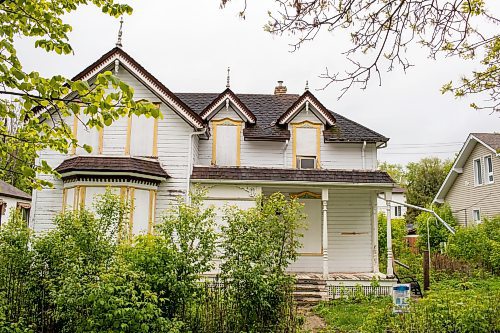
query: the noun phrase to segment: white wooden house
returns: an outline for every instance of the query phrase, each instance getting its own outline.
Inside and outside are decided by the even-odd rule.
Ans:
[[[288,94],[281,82],[272,94],[241,94],[233,92],[229,87],[218,93],[174,93],[120,48],[114,48],[74,78],[92,81],[99,72],[110,70],[133,87],[138,100],[145,99],[158,104],[164,119],[137,117],[119,119],[102,130],[88,130],[77,120],[67,119],[79,141],[94,147],[91,155],[78,149],[67,156],[47,150],[40,155],[62,175],[61,179],[46,175],[55,187],[33,192],[33,226],[36,231],[51,228],[53,218],[60,210],[90,205],[95,195],[103,192],[107,186],[133,200],[134,208],[131,215],[134,233],[148,233],[167,207],[175,203],[176,197],[185,196],[193,183],[208,188],[207,203],[219,207],[228,204],[251,208],[258,193],[268,194],[278,191],[298,197],[304,204],[308,227],[304,234],[301,256],[290,268],[290,272],[326,280],[332,285],[360,283],[369,287],[372,277],[380,277],[387,288],[395,281],[379,273],[377,246],[377,194],[383,192],[390,198],[394,184],[387,173],[377,170],[377,150],[387,145],[387,138],[328,109],[308,90],[301,94]]]

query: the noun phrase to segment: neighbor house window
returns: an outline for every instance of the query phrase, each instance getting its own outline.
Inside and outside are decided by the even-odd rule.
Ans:
[[[320,167],[320,146],[321,124],[317,124],[306,121],[292,125],[292,131],[293,141],[292,152],[293,156],[292,161],[294,168],[305,169],[312,169]]]
[[[28,223],[29,223],[30,212],[31,206],[29,203],[25,203],[19,202],[17,204],[17,208],[21,213],[22,218]]]
[[[402,215],[402,207],[400,206],[395,206],[394,209],[394,216],[397,217],[401,217]]]
[[[219,166],[240,166],[240,141],[242,122],[226,118],[225,119],[212,121],[212,135],[213,139],[212,146],[212,164]]]
[[[7,206],[7,204],[1,200],[0,201],[0,226],[2,225],[2,221],[4,216],[6,212]]]
[[[475,185],[482,185],[483,183],[483,171],[482,166],[481,159],[476,159],[473,161],[474,175]]]
[[[473,219],[475,222],[479,222],[481,221],[480,210],[478,209],[474,209],[472,212]]]
[[[487,184],[490,184],[494,182],[493,169],[493,164],[492,157],[491,155],[484,157],[485,171],[485,179]]]

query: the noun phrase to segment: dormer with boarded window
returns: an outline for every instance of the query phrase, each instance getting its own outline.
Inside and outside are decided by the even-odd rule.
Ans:
[[[246,123],[255,125],[256,119],[253,114],[229,88],[215,98],[204,110],[200,115],[204,120],[208,122],[211,131],[212,151],[211,164],[217,166],[240,166],[241,162],[241,152],[242,130]]]

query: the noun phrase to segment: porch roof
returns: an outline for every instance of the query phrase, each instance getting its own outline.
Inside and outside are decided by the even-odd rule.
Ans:
[[[368,184],[391,186],[395,183],[386,172],[378,170],[351,170],[329,169],[296,169],[274,168],[250,167],[227,167],[205,166],[194,166],[191,180],[215,180],[238,181],[263,182],[293,182],[316,183]]]

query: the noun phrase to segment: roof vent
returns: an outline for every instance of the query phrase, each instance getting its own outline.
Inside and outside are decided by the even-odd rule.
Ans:
[[[283,81],[278,81],[277,80],[278,84],[275,88],[274,93],[276,95],[282,95],[287,93],[287,87],[283,85]]]

